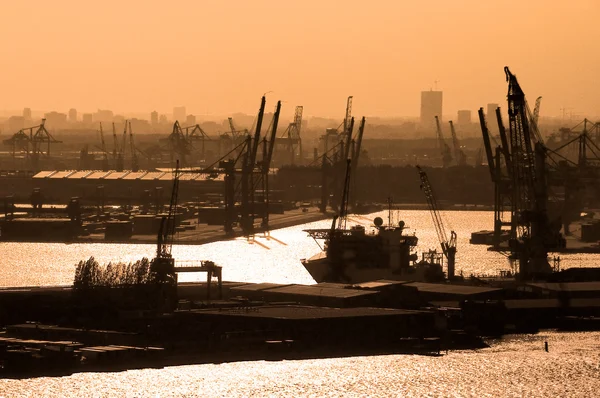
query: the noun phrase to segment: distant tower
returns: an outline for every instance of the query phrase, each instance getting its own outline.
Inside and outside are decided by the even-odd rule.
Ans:
[[[496,114],[496,109],[497,109],[499,105],[495,103],[490,103],[488,104],[487,105],[487,109],[486,118],[488,129],[493,132],[498,132],[498,124]]]
[[[184,122],[186,118],[186,108],[185,106],[182,106],[178,107],[174,107],[173,110],[173,114],[174,122],[175,120],[180,122],[180,124]]]
[[[82,116],[82,122],[86,125],[91,125],[93,121],[93,114],[91,113],[84,113]]]
[[[165,114],[161,114],[159,117],[159,123],[162,124],[167,124],[167,116]]]
[[[69,122],[73,123],[77,121],[77,110],[73,108],[71,108],[68,113],[68,118]]]
[[[190,114],[191,115],[187,115],[185,125],[188,126],[194,126],[196,123],[196,118],[194,115]]]
[[[24,120],[27,121],[32,119],[32,115],[31,108],[24,108],[23,111],[23,115],[22,115]]]
[[[151,125],[155,125],[158,124],[159,118],[158,113],[157,111],[153,111],[152,113],[151,111],[150,117]]]
[[[435,116],[439,117],[441,122],[442,114],[443,92],[430,90],[421,92],[421,100],[420,117],[420,121],[423,126],[429,126],[433,127],[435,123]]]
[[[471,123],[471,111],[469,110],[459,110],[457,116],[457,124],[466,125]]]

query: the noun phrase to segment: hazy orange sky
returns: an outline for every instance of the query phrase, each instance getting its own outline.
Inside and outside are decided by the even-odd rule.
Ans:
[[[485,0],[295,1],[179,1],[127,0],[113,1],[35,0],[4,2],[1,9],[2,72],[0,76],[0,109],[66,110],[75,106],[80,112],[106,108],[118,112],[172,112],[173,106],[186,105],[188,113],[222,115],[238,112],[256,113],[261,95],[267,91],[269,109],[281,98],[285,116],[293,112],[294,105],[304,105],[305,114],[342,117],[347,95],[354,95],[354,115],[383,116],[419,115],[420,92],[435,86],[444,91],[444,114],[453,116],[458,109],[476,109],[490,102],[505,104],[506,86],[502,67],[509,64],[531,101],[542,94],[542,116],[562,114],[562,108],[579,115],[599,116],[600,34],[600,0],[554,1],[550,0],[492,1]]]

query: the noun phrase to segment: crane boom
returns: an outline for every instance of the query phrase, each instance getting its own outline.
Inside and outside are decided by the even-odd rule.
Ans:
[[[358,135],[356,140],[354,149],[352,155],[352,172],[353,176],[357,168],[360,155],[361,148],[364,130],[365,126],[365,121],[366,123],[365,117],[362,117],[358,132]]]
[[[443,167],[447,167],[451,164],[452,160],[452,156],[451,151],[444,139],[440,123],[438,116],[435,116],[437,136],[442,156]]]
[[[347,103],[345,116],[343,125],[344,129],[343,132],[345,135],[348,131],[350,127],[351,116],[352,110],[352,106],[353,96],[349,96],[347,100]]]
[[[540,95],[536,100],[535,106],[533,114],[533,122],[537,125],[539,118],[539,114],[542,97]]]
[[[160,227],[157,242],[157,258],[172,258],[172,248],[175,231],[175,218],[177,205],[179,184],[179,160],[177,160],[175,169],[174,170],[174,176],[169,208],[167,216],[163,216]]]
[[[466,165],[466,156],[465,154],[460,147],[460,143],[459,141],[452,121],[449,121],[451,132],[452,140],[454,148],[455,156],[458,166],[462,166]]]
[[[237,134],[237,131],[234,125],[232,117],[228,117],[228,120],[231,132],[233,137],[235,138]]]
[[[338,229],[346,229],[346,224],[347,218],[350,186],[351,164],[351,159],[346,159],[346,170],[344,184],[339,214],[338,221]],[[334,221],[335,224],[335,218]]]
[[[352,117],[347,131],[345,139],[346,139],[344,149],[344,159],[348,159],[349,157],[351,143],[353,130],[354,126],[354,117]]]
[[[131,170],[135,172],[139,171],[139,166],[137,154],[135,148],[134,140],[133,135],[131,124],[131,120],[128,123],[129,128],[130,140],[130,147],[132,163],[132,167]]]
[[[509,140],[507,136],[505,126],[504,127],[501,111],[499,106],[496,110],[496,116],[498,124],[500,138],[501,140],[501,150],[503,155],[508,173],[510,173],[512,169],[511,162],[511,150],[509,144]]]
[[[436,231],[443,253],[447,260],[448,270],[448,278],[451,279],[454,277],[454,270],[457,239],[456,233],[453,231],[450,232],[450,239],[448,239],[446,233],[442,218],[439,211],[436,199],[434,195],[433,190],[426,173],[420,166],[417,166],[421,183],[421,188],[425,195]]]
[[[103,132],[102,124],[101,121],[99,127],[100,129],[101,147],[103,159],[102,157],[102,165],[103,171],[108,171],[108,157],[106,147],[106,145]]]
[[[249,167],[253,168],[255,166],[257,153],[260,140],[261,129],[263,120],[266,101],[266,99],[264,95],[261,100],[261,104],[259,110],[256,127],[255,133],[252,145],[252,149],[250,153]]]
[[[281,107],[281,101],[278,101],[277,105],[276,110],[273,117],[272,129],[268,144],[268,149],[266,159],[263,165],[263,173],[268,173],[271,163],[276,136],[276,134]]]
[[[479,108],[478,112],[482,134],[483,141],[488,165],[492,181],[496,180],[495,166],[495,162],[488,129],[483,108]]]
[[[539,108],[540,108],[541,102],[542,97],[540,95],[536,100],[534,111],[532,112],[529,107],[526,101],[526,105],[527,115],[530,121],[530,128],[533,134],[535,141],[543,144],[544,142],[540,132],[538,128]]]
[[[300,137],[301,129],[302,125],[303,107],[304,106],[296,106],[295,110],[294,123],[294,124],[298,137]]]
[[[114,140],[113,145],[113,157],[116,161],[117,158],[118,150],[118,143],[116,131],[115,127],[115,123],[113,121],[112,125],[113,139]]]

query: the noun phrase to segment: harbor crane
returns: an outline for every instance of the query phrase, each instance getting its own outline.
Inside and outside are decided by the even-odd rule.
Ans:
[[[185,139],[187,142],[190,149],[194,149],[194,142],[201,141],[201,151],[200,155],[203,160],[205,159],[205,149],[206,145],[205,140],[212,140],[205,131],[201,128],[199,124],[192,125],[194,126],[181,127],[182,132],[185,132]]]
[[[560,233],[560,224],[557,226],[549,220],[547,209],[548,194],[546,176],[546,149],[542,142],[532,134],[532,125],[524,93],[515,76],[506,66],[504,70],[508,84],[508,105],[510,146],[510,178],[512,185],[511,222],[511,235],[509,243],[512,259],[518,261],[519,274],[522,279],[529,279],[540,273],[547,273],[552,271],[547,259],[548,251],[559,248],[564,248],[566,242]]]
[[[115,170],[118,171],[123,171],[124,167],[124,161],[122,152],[119,147],[117,135],[114,121],[112,124],[113,138],[114,143],[113,144],[113,158],[115,162]]]
[[[424,192],[436,231],[443,253],[447,260],[447,279],[452,280],[455,275],[455,256],[457,249],[457,236],[454,231],[450,231],[450,238],[448,239],[441,215],[440,214],[438,208],[437,201],[434,195],[433,190],[426,173],[420,166],[417,166],[421,183],[420,187]]]
[[[40,156],[50,157],[50,144],[62,143],[62,141],[56,140],[48,131],[45,127],[45,123],[46,119],[42,119],[41,124],[36,126],[21,129],[10,138],[3,141],[4,144],[11,146],[11,151],[14,159],[17,151],[24,151],[30,162],[31,168],[36,171],[39,169],[39,160]],[[46,149],[44,149],[44,143],[45,145]]]
[[[248,134],[248,130],[246,129],[237,129],[234,124],[233,119],[232,117],[228,117],[228,120],[230,128],[230,132],[234,143],[236,144],[240,143],[238,142],[241,137],[245,138]]]
[[[343,125],[344,128],[343,133],[347,133],[349,129],[350,125],[349,125],[352,115],[352,108],[353,96],[349,96],[347,99],[347,103],[345,116],[344,120]]]
[[[301,164],[303,160],[303,154],[301,136],[302,118],[303,110],[303,106],[296,106],[294,118],[293,122],[290,123],[281,138],[286,139],[288,146],[288,150],[290,154],[290,164],[294,165],[296,157],[298,156],[299,162]]]
[[[262,171],[263,197],[265,208],[262,213],[262,222],[261,227],[268,230],[269,226],[269,176],[277,130],[281,107],[281,101],[278,100],[272,122],[271,131],[269,139],[264,141],[263,160],[261,165]]]
[[[466,155],[460,146],[460,142],[459,141],[452,121],[449,121],[452,139],[454,150],[454,156],[456,160],[458,166],[465,166],[466,164]]]
[[[362,145],[363,135],[366,121],[364,116],[363,116],[360,123],[356,140],[352,140],[351,170],[352,180],[352,192],[354,197],[352,202],[355,210],[358,204],[357,193],[357,176],[357,171],[360,155]]]
[[[539,142],[543,144],[544,142],[543,138],[538,128],[539,109],[541,104],[541,96],[536,99],[535,107],[533,112],[531,111],[527,102],[525,102],[525,106],[528,119],[529,119],[530,129],[532,133],[532,138],[534,142]]]
[[[503,145],[495,147],[495,155],[492,148],[489,131],[487,125],[483,108],[480,108],[478,112],[488,166],[490,173],[491,180],[494,184],[494,225],[493,244],[496,249],[499,249],[500,241],[504,231],[503,227],[511,227],[511,221],[505,219],[505,215],[510,214],[511,210],[512,194],[511,182],[509,174],[510,166],[510,157],[508,153],[508,149],[505,145],[507,141],[505,130],[500,114],[499,107],[496,111],[501,139]]]
[[[123,171],[125,167],[125,155],[127,139],[127,135],[128,123],[126,119],[124,122],[124,128],[123,133],[121,137],[121,144],[117,145],[118,140],[115,131],[115,145],[117,148],[117,152],[116,171]],[[114,123],[113,126],[114,128]]]
[[[542,98],[540,95],[536,100],[536,101],[533,113],[533,121],[536,125],[538,124],[540,107]]]
[[[131,159],[131,171],[135,172],[139,171],[139,162],[134,141],[134,139],[131,125],[131,121],[128,122],[129,132],[130,143]]]
[[[449,167],[452,161],[452,154],[450,149],[444,139],[440,123],[438,116],[435,116],[437,138],[440,148],[442,156],[442,163],[444,168]]]
[[[108,171],[109,167],[108,162],[108,157],[104,135],[101,121],[99,125],[99,130],[101,142],[102,160],[102,170],[104,171]]]
[[[151,263],[151,270],[156,282],[163,290],[162,294],[166,297],[172,299],[170,305],[175,305],[177,294],[177,278],[175,266],[175,260],[172,254],[172,248],[175,232],[177,205],[179,185],[179,162],[177,159],[173,179],[173,184],[170,201],[169,208],[167,215],[162,217],[157,236],[157,247],[156,256]]]
[[[190,146],[189,142],[186,138],[180,125],[178,121],[175,121],[173,125],[173,129],[171,134],[169,135],[168,140],[172,161],[176,159],[179,162],[181,162],[182,167],[186,167],[186,158],[190,153]]]

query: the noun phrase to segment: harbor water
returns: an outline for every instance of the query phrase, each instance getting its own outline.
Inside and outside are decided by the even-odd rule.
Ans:
[[[394,355],[274,362],[262,361],[182,366],[111,373],[80,373],[65,377],[16,380],[0,380],[0,397],[43,396],[87,397],[224,396],[415,396],[488,396],[492,397],[511,396],[574,396],[591,397],[600,387],[600,333],[562,333],[554,331],[544,331],[536,335],[517,335],[488,341],[489,348],[470,351],[454,351],[440,357],[409,355]],[[307,228],[325,228],[331,226],[331,220],[272,231],[272,239],[257,235],[255,243],[240,239],[197,246],[174,246],[173,253],[177,260],[211,260],[223,266],[223,280],[236,281],[288,283],[315,283],[300,263],[300,259],[309,257],[319,251],[319,246],[302,231]],[[93,255],[102,263],[112,261],[131,261],[154,255],[155,245],[97,244],[52,244],[0,243],[0,286],[42,286],[71,284],[76,263]],[[448,230],[455,230],[458,236],[457,273],[465,275],[496,274],[511,267],[505,256],[468,243],[471,232],[491,228],[493,212],[453,211],[442,213]],[[403,211],[393,215],[392,222],[406,221],[407,233],[416,233],[419,238],[418,252],[440,246],[428,211]],[[600,266],[600,255],[574,254],[561,256],[561,267]],[[388,222],[388,212],[365,216],[350,216],[348,226],[360,223],[369,228],[374,217],[379,216]],[[196,276],[182,275],[179,280],[192,281]],[[544,350],[544,341],[549,342],[549,353]]]

